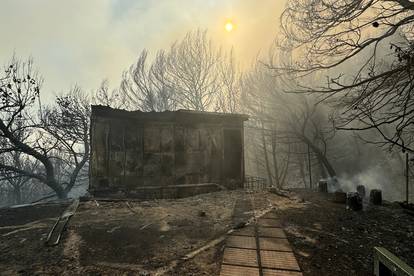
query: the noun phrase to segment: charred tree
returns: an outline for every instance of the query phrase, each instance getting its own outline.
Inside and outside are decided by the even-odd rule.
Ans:
[[[65,159],[73,174],[73,179],[67,183],[59,182],[56,175],[53,152],[61,150],[69,145],[76,147],[74,140],[75,136],[82,130],[86,161],[89,157],[89,147],[88,143],[89,135],[88,114],[84,114],[81,123],[79,115],[84,109],[71,103],[72,108],[62,109],[62,98],[57,97],[57,104],[60,108],[53,109],[53,112],[43,113],[39,100],[40,89],[42,81],[32,67],[32,61],[22,62],[14,59],[7,67],[4,75],[0,76],[0,141],[2,145],[0,152],[0,172],[3,176],[20,177],[27,179],[35,179],[52,189],[59,198],[66,198],[68,193],[71,189],[80,169],[85,163],[83,159],[73,168],[71,163],[73,159]],[[39,164],[36,170],[16,165],[12,158],[8,159],[4,156],[19,154]],[[77,102],[89,106],[89,101],[81,99]],[[54,124],[50,124],[53,115],[55,119]],[[72,152],[77,157],[78,153]]]

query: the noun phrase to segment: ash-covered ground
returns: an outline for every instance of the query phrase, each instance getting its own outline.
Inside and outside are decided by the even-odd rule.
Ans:
[[[385,202],[383,206],[365,206],[364,211],[357,212],[346,210],[345,205],[331,202],[331,195],[301,190],[289,192],[289,198],[266,192],[249,192],[241,190],[212,193],[176,200],[130,201],[109,202],[97,201],[82,202],[63,235],[61,242],[56,247],[47,247],[44,243],[47,235],[55,220],[64,211],[66,204],[47,204],[15,209],[0,209],[0,270],[3,275],[34,275],[38,274],[65,275],[219,275],[223,244],[219,243],[187,260],[182,260],[186,255],[219,238],[235,226],[234,215],[236,203],[250,200],[252,209],[245,211],[245,219],[257,216],[274,207],[284,227],[304,275],[371,275],[373,268],[373,246],[383,246],[412,266],[414,261],[414,217],[408,214],[397,204]]]

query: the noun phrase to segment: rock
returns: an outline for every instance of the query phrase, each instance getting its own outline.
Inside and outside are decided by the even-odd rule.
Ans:
[[[381,205],[382,203],[382,191],[378,189],[372,189],[370,193],[370,203],[374,205]]]

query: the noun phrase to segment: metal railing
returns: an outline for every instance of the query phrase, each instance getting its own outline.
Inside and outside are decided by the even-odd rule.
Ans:
[[[256,176],[245,176],[245,179],[243,184],[243,188],[253,190],[263,190],[268,188],[267,180],[265,178]]]
[[[409,266],[400,259],[384,248],[380,247],[374,247],[374,274],[377,276],[386,276],[390,275],[390,276],[394,275],[399,276],[414,276],[414,269]]]

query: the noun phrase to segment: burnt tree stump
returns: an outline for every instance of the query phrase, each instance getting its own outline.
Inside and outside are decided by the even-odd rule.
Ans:
[[[374,205],[381,205],[382,203],[382,191],[378,189],[374,189],[370,191],[370,203]]]
[[[328,187],[327,183],[328,184],[326,180],[320,180],[318,184],[318,188],[319,192],[326,193],[328,192]]]
[[[346,201],[347,207],[348,208],[354,211],[358,211],[363,209],[362,199],[358,192],[349,192],[348,194],[347,192],[347,197]]]
[[[363,185],[358,185],[356,189],[358,194],[360,195],[362,199],[365,198],[366,194],[365,186]]]

